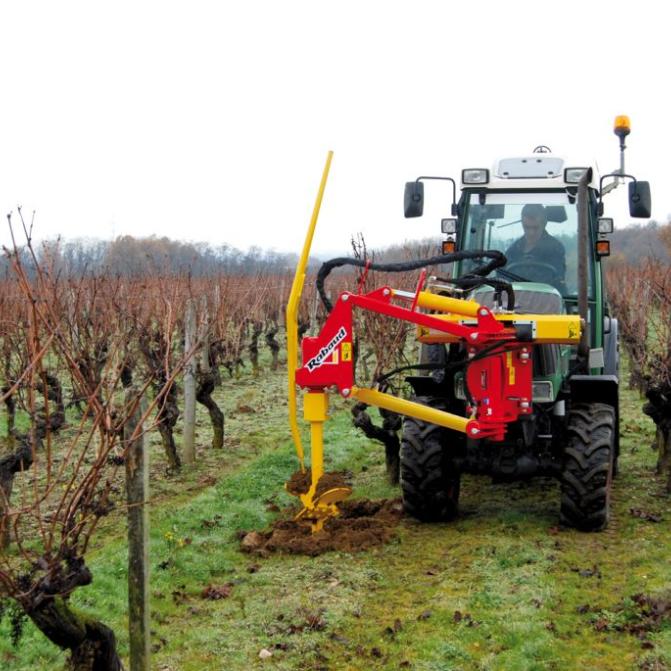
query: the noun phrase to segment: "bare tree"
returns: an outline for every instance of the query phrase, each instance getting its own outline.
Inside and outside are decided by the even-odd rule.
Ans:
[[[105,360],[93,379],[82,371],[68,334],[66,305],[71,289],[51,267],[42,267],[32,249],[29,227],[23,224],[32,265],[28,266],[16,244],[5,252],[16,276],[26,321],[25,351],[20,357],[26,368],[14,375],[14,382],[0,398],[4,403],[11,394],[21,393],[30,422],[29,432],[16,436],[16,449],[0,458],[0,495],[3,505],[2,525],[16,547],[12,554],[0,554],[0,592],[14,601],[51,642],[70,652],[69,667],[77,671],[116,671],[122,668],[113,630],[92,615],[85,616],[69,606],[72,592],[89,584],[93,577],[86,563],[86,554],[100,519],[114,510],[113,485],[117,472],[109,457],[123,447],[120,435],[153,381],[144,369],[135,394],[124,395],[122,388],[138,354],[123,316],[107,299],[112,283],[104,283],[94,291],[91,286],[78,285],[76,296],[96,332],[104,324],[109,335]],[[75,379],[82,396],[82,415],[73,426],[66,425],[61,378]],[[179,370],[179,364],[166,378],[142,419],[146,422]]]

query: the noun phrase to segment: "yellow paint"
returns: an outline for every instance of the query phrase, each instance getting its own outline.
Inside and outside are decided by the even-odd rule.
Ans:
[[[422,308],[439,311],[445,313],[453,313],[461,317],[465,316],[476,317],[481,306],[480,304],[474,301],[458,299],[440,295],[425,291],[420,291],[418,298],[417,305]]]
[[[311,437],[311,452],[312,494],[316,489],[316,484],[323,474],[323,424],[328,418],[328,395],[324,392],[311,392],[304,395],[304,419],[310,423]]]
[[[387,409],[394,412],[419,419],[464,433],[465,433],[469,419],[424,405],[396,397],[392,395],[366,388],[353,387],[351,395],[364,403]]]
[[[508,369],[508,375],[509,379],[508,381],[509,385],[515,385],[515,369],[512,363],[512,352],[507,350],[506,355],[506,365]]]
[[[304,395],[304,419],[309,422],[324,422],[329,418],[328,413],[328,394],[324,392],[312,392]]]
[[[507,326],[512,326],[513,322],[533,322],[535,326],[535,336],[531,342],[537,344],[578,344],[580,340],[581,328],[581,318],[576,315],[565,315],[511,314],[500,313],[493,315],[497,321],[501,321]],[[423,343],[445,343],[460,342],[460,337],[434,329],[427,329],[421,327],[417,328],[417,339]],[[461,323],[471,326],[476,326],[475,320],[464,320],[463,316],[455,314],[435,314],[435,318],[454,323]]]
[[[287,349],[288,397],[289,422],[294,443],[302,470],[304,470],[304,453],[300,436],[297,417],[297,398],[295,376],[298,365],[298,327],[297,323],[298,309],[305,280],[308,259],[332,159],[333,152],[329,151],[327,157],[312,215],[294,278],[286,311]]]

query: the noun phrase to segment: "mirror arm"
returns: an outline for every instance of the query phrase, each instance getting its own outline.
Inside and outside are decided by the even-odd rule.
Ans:
[[[602,211],[603,209],[603,197],[622,183],[618,179],[604,188],[603,185],[603,181],[607,178],[611,177],[620,178],[629,178],[636,184],[636,178],[632,175],[627,174],[620,171],[618,171],[607,174],[600,177],[599,186],[599,206]]]
[[[609,193],[620,185],[619,181],[615,180],[609,184],[604,187],[600,192],[601,194],[601,198]]]
[[[456,184],[455,180],[449,177],[425,176],[421,176],[416,179],[416,182],[419,182],[423,180],[440,180],[447,181],[451,182],[452,186],[452,201],[451,212],[453,216],[457,214],[456,209]]]

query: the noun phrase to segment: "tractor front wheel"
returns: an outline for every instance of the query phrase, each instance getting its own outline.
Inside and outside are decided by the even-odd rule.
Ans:
[[[562,524],[585,531],[599,531],[607,526],[609,518],[610,494],[613,470],[615,435],[615,412],[611,406],[601,403],[576,403],[570,410],[567,429],[568,443],[564,453],[564,464],[561,479],[561,507],[560,511]]]
[[[405,417],[403,425],[403,431],[400,452],[400,482],[402,491],[404,508],[406,512],[421,521],[445,521],[453,518],[457,515],[460,486],[460,474],[448,453],[458,445],[448,445],[451,436],[455,436],[455,441],[462,438],[459,434],[439,426],[413,418]],[[416,397],[414,401],[440,409],[444,409],[444,400],[427,397]]]

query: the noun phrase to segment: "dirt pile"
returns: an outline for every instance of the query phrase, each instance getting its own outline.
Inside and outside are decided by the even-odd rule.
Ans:
[[[346,488],[351,486],[348,478],[351,478],[351,473],[343,472],[328,472],[323,474],[317,483],[315,494],[317,498],[326,491],[336,488]]]
[[[317,497],[324,492],[334,488],[349,487],[348,477],[352,477],[350,472],[326,472],[322,475],[317,484],[315,495]],[[312,476],[311,469],[308,468],[304,471],[299,470],[292,474],[286,484],[286,488],[289,493],[296,496],[307,493],[311,486],[311,480]]]
[[[309,491],[311,484],[311,469],[307,469],[304,471],[299,470],[294,472],[286,484],[286,489],[290,494],[298,496],[298,495],[307,493]]]
[[[403,515],[401,499],[373,501],[364,499],[342,502],[339,506],[341,512],[340,516],[327,520],[322,531],[312,534],[309,521],[279,520],[275,522],[269,531],[245,533],[241,539],[241,549],[246,552],[261,556],[267,556],[275,552],[281,552],[314,556],[330,551],[357,552],[389,541],[394,535],[395,529]]]

